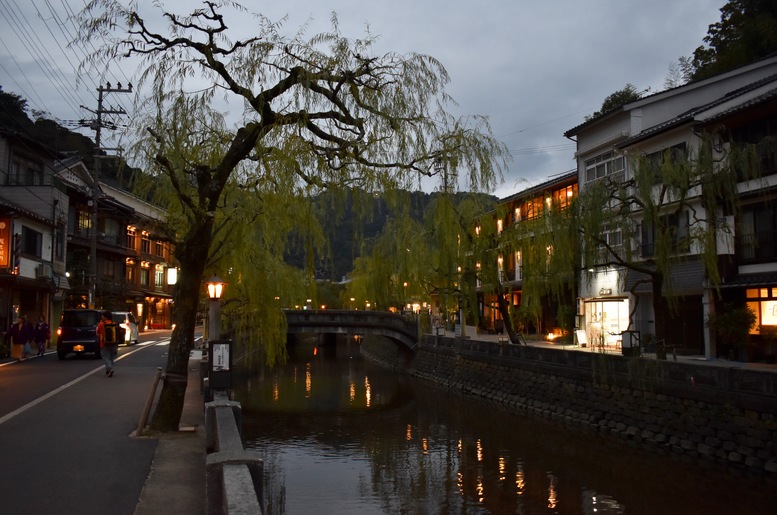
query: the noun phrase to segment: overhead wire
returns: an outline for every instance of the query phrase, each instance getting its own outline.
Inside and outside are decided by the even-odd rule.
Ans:
[[[57,10],[50,0],[44,0],[45,8],[33,0],[25,5],[33,8],[39,22],[34,28],[15,0],[0,0],[0,12],[11,30],[5,31],[5,39],[0,35],[0,42],[19,72],[13,72],[0,64],[1,69],[36,110],[45,113],[63,126],[90,128],[87,119],[95,113],[78,98],[86,94],[97,104],[98,81],[91,75],[80,73],[80,63],[96,53],[93,44],[91,51],[82,45],[72,43],[76,39],[73,32],[78,30],[72,8],[66,1],[62,0],[63,10]],[[10,51],[11,41],[7,39],[9,34],[14,34],[21,45],[29,54],[32,62],[36,64],[74,115],[63,118],[74,118],[73,122],[61,119],[62,113],[57,116],[50,107],[52,99],[44,97],[35,86],[35,82],[25,71],[18,59],[19,51]],[[130,111],[121,95],[110,98],[110,110],[122,110],[129,115]],[[107,65],[106,72],[117,84],[121,81]],[[113,123],[109,114],[106,120],[107,128],[115,128],[120,123]],[[51,47],[57,47],[62,55],[55,59],[50,51]],[[41,35],[48,35],[54,43],[43,44]],[[86,87],[82,91],[78,84],[79,80]],[[64,75],[63,70],[70,74],[75,80]],[[84,117],[83,109],[91,113]],[[48,16],[44,16],[42,9],[48,11]],[[45,31],[40,27],[40,22],[45,26]],[[121,72],[128,84],[129,79]],[[119,107],[112,107],[115,102]]]
[[[0,11],[4,11],[5,17],[14,33],[40,67],[46,78],[54,87],[62,97],[65,102],[77,113],[79,109],[78,99],[70,91],[69,81],[64,76],[58,66],[45,67],[46,63],[56,62],[41,41],[38,33],[34,30],[25,17],[20,11],[17,4],[12,4],[6,0],[0,0]]]
[[[54,9],[49,0],[44,0],[53,16],[56,17],[58,25],[63,33],[67,32],[66,39],[72,42],[76,39],[72,32],[66,28],[67,23],[60,18],[58,14]],[[67,15],[66,18],[72,25],[73,31],[78,32],[79,28],[75,23],[76,15],[66,0],[60,0]],[[123,82],[129,84],[131,81],[120,67],[119,70],[124,79],[122,80],[114,73],[112,68],[106,66],[106,70],[115,83],[119,83]],[[91,52],[81,46],[73,45],[73,48],[78,48],[81,53],[82,61],[86,60],[88,54],[93,55],[97,54],[97,49],[91,41],[88,42]],[[121,98],[117,98],[117,103],[125,112],[129,113],[131,111],[124,104]],[[97,89],[98,85],[91,76],[88,76],[93,86]],[[106,65],[104,61],[99,64]]]
[[[518,156],[542,154],[554,152],[564,152],[576,149],[576,144],[559,144],[557,145],[553,145],[537,147],[532,147],[520,149],[509,150],[510,154],[514,156]]]

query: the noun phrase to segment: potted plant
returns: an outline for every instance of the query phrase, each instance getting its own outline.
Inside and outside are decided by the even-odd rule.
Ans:
[[[737,357],[741,360],[746,360],[747,350],[750,343],[750,333],[756,322],[756,314],[746,306],[736,307],[731,304],[726,304],[721,311],[708,317],[706,324],[714,333],[720,345],[727,350],[729,359]]]

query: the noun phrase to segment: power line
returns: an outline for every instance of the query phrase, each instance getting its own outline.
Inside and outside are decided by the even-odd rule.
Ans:
[[[538,147],[532,147],[513,150],[509,150],[511,155],[516,156],[532,155],[556,152],[565,152],[576,149],[576,144],[557,144],[559,145],[554,145]]]
[[[56,88],[62,97],[73,109],[77,110],[78,101],[70,92],[68,82],[57,66],[52,66],[46,69],[44,63],[54,62],[37,33],[29,23],[24,15],[19,12],[18,4],[12,6],[5,0],[0,0],[0,7],[4,12],[12,30],[34,59],[45,75],[46,79]]]

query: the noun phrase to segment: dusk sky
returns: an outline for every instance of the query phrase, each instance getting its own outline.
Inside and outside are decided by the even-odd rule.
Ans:
[[[426,53],[440,60],[452,77],[448,91],[458,103],[457,115],[475,114],[488,116],[495,136],[506,144],[513,157],[503,183],[493,192],[502,198],[574,168],[574,143],[562,136],[565,131],[582,123],[585,116],[597,111],[605,97],[629,83],[650,94],[662,90],[671,65],[701,44],[709,25],[718,21],[724,0],[654,0],[648,3],[617,0],[557,0],[553,1],[495,0],[468,2],[457,0],[400,0],[377,2],[361,0],[289,0],[282,2],[243,2],[250,12],[258,11],[274,21],[288,16],[282,29],[292,36],[308,21],[307,37],[329,29],[332,10],[337,13],[342,35],[354,38],[364,37],[366,27],[380,38],[374,52]],[[91,49],[67,48],[77,29],[69,18],[84,6],[84,0],[0,0],[0,87],[28,99],[30,108],[45,112],[64,123],[93,116],[81,106],[96,110],[98,84],[132,80],[134,69],[116,67],[105,77],[83,77],[77,81],[78,64]],[[231,40],[252,36],[250,16],[228,19]],[[187,15],[198,3],[176,0],[163,3],[174,12]],[[111,94],[110,102],[129,110],[133,99]],[[142,12],[154,13],[151,0],[141,0]],[[93,131],[79,129],[84,134],[93,138]]]

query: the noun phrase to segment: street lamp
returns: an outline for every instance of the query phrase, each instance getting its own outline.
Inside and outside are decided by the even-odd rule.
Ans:
[[[220,299],[222,295],[224,287],[227,284],[214,274],[206,283],[208,294],[210,300],[209,309],[209,321],[208,340],[218,340],[220,337],[220,326],[219,319]]]

